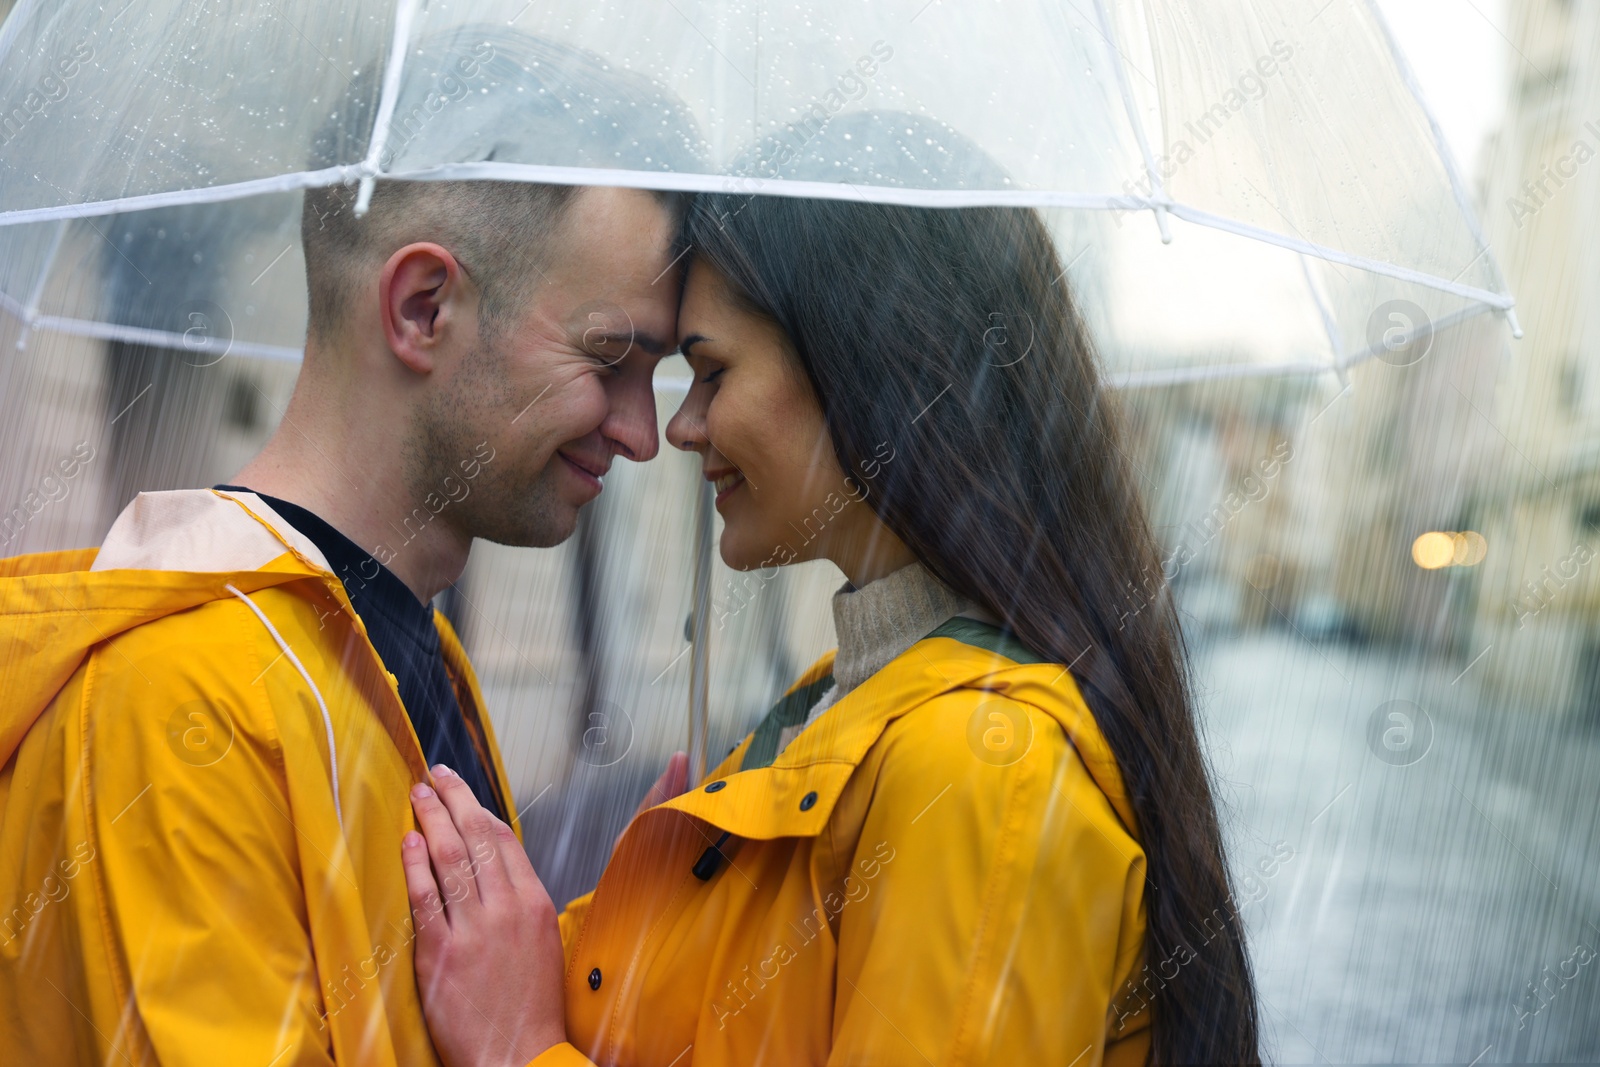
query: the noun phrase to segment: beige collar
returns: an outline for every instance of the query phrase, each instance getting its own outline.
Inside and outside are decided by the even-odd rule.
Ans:
[[[835,698],[854,689],[948,619],[972,607],[971,602],[952,591],[920,563],[910,564],[857,590],[848,583],[833,596],[832,607],[839,647],[832,672],[838,689]]]
[[[203,572],[259,570],[291,548],[320,570],[332,571],[321,551],[306,537],[279,516],[255,494],[200,489],[140,493],[123,510],[108,533],[93,564],[93,570],[130,569]]]

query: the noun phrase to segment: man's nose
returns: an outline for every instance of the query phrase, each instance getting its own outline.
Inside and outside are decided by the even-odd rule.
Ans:
[[[649,376],[639,380],[619,383],[619,387],[613,392],[611,409],[602,428],[603,435],[612,443],[616,453],[636,462],[647,462],[659,453],[659,434],[657,426],[655,393]]]

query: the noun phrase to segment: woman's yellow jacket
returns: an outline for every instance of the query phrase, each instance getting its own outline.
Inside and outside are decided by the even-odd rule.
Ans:
[[[0,1061],[18,1064],[214,1065],[436,1065],[413,974],[411,921],[397,843],[415,825],[407,790],[428,771],[399,694],[320,551],[252,495],[195,490],[141,495],[124,513],[99,551],[67,552],[0,560]],[[469,723],[497,776],[506,810],[514,810],[472,670],[443,617],[436,616],[449,672]]]
[[[622,838],[595,892],[573,903],[563,915],[568,1041],[535,1059],[537,1067],[592,1063],[669,1067],[769,1064],[976,1064],[1139,1065],[1146,1059],[1151,1012],[1112,1008],[1143,960],[1145,861],[1116,762],[1069,674],[1061,665],[1042,663],[991,629],[955,619],[830,707],[772,761],[776,729],[828,687],[831,655],[813,667],[757,730],[700,787],[638,816]]]

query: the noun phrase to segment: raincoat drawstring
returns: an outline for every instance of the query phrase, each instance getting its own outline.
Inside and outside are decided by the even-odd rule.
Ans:
[[[709,881],[719,868],[724,857],[722,850],[732,835],[731,831],[723,833],[716,843],[706,849],[692,869],[692,873],[701,881]]]
[[[343,825],[335,740],[329,712],[320,691],[298,658],[267,617],[251,599],[230,583],[225,586],[227,590],[244,602],[267,629],[285,657],[289,660],[310,688],[321,712],[326,731],[330,760],[333,799],[337,820]]]

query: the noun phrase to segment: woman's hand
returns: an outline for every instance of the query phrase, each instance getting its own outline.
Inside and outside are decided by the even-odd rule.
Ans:
[[[636,808],[633,818],[636,819],[650,809],[682,794],[687,789],[688,769],[688,754],[679,750],[671,755],[664,770]],[[621,838],[628,828],[624,827],[623,833],[619,835],[616,843],[620,843]]]
[[[416,929],[415,966],[426,1021],[441,1059],[450,1067],[522,1067],[543,1051],[566,1040],[564,1018],[564,960],[556,910],[511,828],[481,807],[468,785],[443,765],[433,768],[438,792],[421,783],[412,788],[412,803],[423,834],[407,833],[402,845],[402,860]]]

